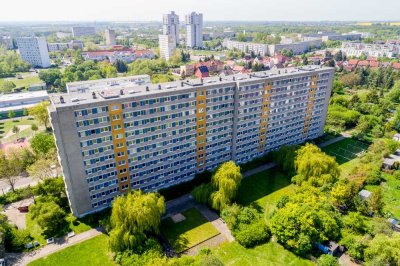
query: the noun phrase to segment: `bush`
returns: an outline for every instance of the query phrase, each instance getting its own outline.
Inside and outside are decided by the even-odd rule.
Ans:
[[[14,191],[10,191],[5,194],[0,196],[0,204],[3,205],[9,204],[15,202],[32,197],[33,197],[32,189],[30,187],[26,187],[26,188],[17,189]]]
[[[19,230],[14,227],[10,227],[7,231],[5,235],[5,246],[8,251],[12,251],[17,252],[22,251],[25,249],[25,245],[31,241],[31,238],[28,230]]]
[[[400,180],[400,170],[396,170],[395,172],[394,170],[393,176],[398,180]]]
[[[270,239],[271,235],[269,230],[267,226],[264,221],[260,219],[256,222],[246,225],[248,224],[243,224],[241,225],[239,230],[234,233],[235,238],[238,243],[247,248],[249,247],[253,247],[260,244],[267,242]]]
[[[330,255],[325,254],[323,255],[322,255],[318,258],[317,263],[318,266],[339,266],[338,260],[334,257]]]

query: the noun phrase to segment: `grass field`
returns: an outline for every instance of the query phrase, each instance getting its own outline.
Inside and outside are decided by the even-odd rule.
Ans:
[[[273,168],[243,179],[237,195],[237,202],[242,205],[251,205],[259,209],[264,211],[267,220],[276,208],[275,206],[277,202],[282,196],[291,194],[294,190],[295,186],[291,182],[291,177],[284,174],[277,169]]]
[[[360,154],[367,149],[369,145],[368,144],[354,139],[348,138],[347,138],[340,141],[322,148],[322,151],[336,158],[337,161],[340,165],[352,160],[358,157],[358,154]]]
[[[233,266],[266,266],[264,265],[273,266],[302,266],[315,265],[309,260],[303,259],[286,250],[280,245],[275,242],[270,241],[269,243],[263,244],[251,249],[246,249],[236,242],[226,243],[215,249],[213,253],[226,265]]]
[[[100,235],[91,239],[72,246],[43,258],[39,259],[28,264],[30,266],[55,266],[53,265],[62,266],[96,266],[100,265],[105,266],[116,266],[117,264],[113,262],[111,255],[108,249],[108,236],[104,235]]]
[[[0,120],[0,141],[3,142],[11,142],[17,139],[17,135],[15,134],[14,134],[7,136],[14,126],[16,126],[20,127],[20,131],[18,135],[18,137],[31,137],[34,133],[31,129],[31,124],[35,124],[38,126],[40,126],[39,122],[33,119],[29,119],[28,117],[20,117],[14,119]],[[44,126],[43,128],[39,128],[41,129],[44,130]]]
[[[5,80],[12,81],[16,86],[16,88],[24,87],[27,88],[31,85],[34,84],[43,83],[43,81],[41,81],[36,73],[32,73],[29,72],[25,73],[19,73],[23,78],[24,79],[10,78],[6,78],[2,79]]]
[[[200,212],[197,209],[193,208],[182,213],[186,218],[185,220],[177,223],[174,223],[171,218],[166,218],[168,219],[162,221],[161,230],[170,243],[173,247],[176,252],[181,252],[186,250],[210,238],[219,234],[216,228],[202,216]]]
[[[400,219],[400,180],[396,179],[393,175],[387,174],[383,174],[383,176],[384,182],[380,185],[383,190],[383,200],[385,204],[383,210],[385,213],[389,213],[394,217],[398,219]],[[369,185],[370,186],[366,186],[366,189],[371,191],[373,192],[379,186],[375,186]]]
[[[31,219],[29,213],[26,216],[26,227],[29,232],[30,232],[31,236],[41,244],[44,245],[46,244],[46,240],[44,236],[42,235],[43,231],[41,227]],[[74,231],[76,235],[77,234],[90,230],[93,227],[89,225],[77,220],[78,219],[71,214],[67,215],[67,220],[69,224],[69,231]]]

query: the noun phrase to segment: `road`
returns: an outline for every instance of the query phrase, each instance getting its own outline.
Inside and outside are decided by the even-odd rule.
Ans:
[[[18,177],[14,187],[17,189],[18,188],[22,188],[30,186],[35,186],[38,182],[32,178],[28,177]],[[5,193],[6,193],[11,190],[11,186],[6,182],[4,180],[0,180],[0,195],[2,195]]]

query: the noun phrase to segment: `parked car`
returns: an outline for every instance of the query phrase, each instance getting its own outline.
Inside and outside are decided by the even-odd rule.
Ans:
[[[21,213],[25,213],[29,211],[29,206],[22,206],[17,208]]]

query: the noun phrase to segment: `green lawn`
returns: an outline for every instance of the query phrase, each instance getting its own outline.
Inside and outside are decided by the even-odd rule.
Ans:
[[[19,131],[18,137],[31,137],[34,133],[31,129],[31,124],[35,124],[38,126],[40,126],[39,122],[33,119],[29,119],[28,117],[21,117],[13,119],[1,120],[0,121],[0,141],[5,142],[11,142],[17,139],[17,135],[14,134],[10,135],[6,138],[5,138],[10,131],[12,131],[13,126],[18,126],[20,129],[20,133]],[[42,131],[45,127],[39,127]]]
[[[294,190],[295,186],[291,182],[291,177],[288,176],[279,171],[277,168],[273,168],[243,179],[237,195],[237,202],[242,205],[252,205],[257,208],[264,211],[266,219],[268,219],[275,209],[277,201],[284,195],[290,195]]]
[[[4,78],[4,80],[8,80],[13,82],[16,86],[16,88],[24,87],[27,88],[31,85],[34,84],[42,83],[44,82],[40,80],[37,74],[29,73],[19,73],[22,75],[23,79],[11,78]]]
[[[96,266],[100,265],[105,266],[113,266],[118,264],[113,262],[110,252],[108,249],[108,236],[104,235],[101,235],[86,241],[77,244],[52,254],[48,256],[34,261],[28,264],[30,266],[55,266],[53,265],[62,266]]]
[[[383,200],[385,204],[383,211],[386,213],[390,213],[394,218],[400,219],[400,180],[396,179],[396,178],[389,174],[383,174],[384,183],[383,181],[380,186],[382,187],[383,191]],[[373,192],[378,186],[374,186],[370,185],[364,188]]]
[[[212,251],[225,265],[234,266],[282,266],[300,266],[315,265],[309,260],[303,259],[286,250],[280,245],[275,242],[270,241],[270,242],[263,244],[251,249],[246,249],[236,242],[226,243],[223,244],[219,247]]]
[[[44,245],[46,244],[46,240],[44,236],[42,235],[43,231],[41,227],[31,219],[29,212],[26,216],[26,227],[30,233],[32,237],[40,243],[40,244]],[[83,221],[79,220],[71,214],[68,214],[67,219],[67,220],[69,224],[69,231],[74,231],[76,235],[77,234],[90,230],[93,227],[88,224],[84,223]]]
[[[219,234],[216,228],[202,216],[200,212],[197,209],[193,208],[182,213],[186,218],[185,220],[177,223],[174,223],[170,217],[162,221],[161,229],[164,235],[168,240],[173,247],[176,252],[181,252],[186,250],[189,248],[194,246],[199,243]]]
[[[347,162],[356,158],[357,158],[357,154],[358,154],[367,149],[369,145],[363,142],[351,138],[347,138],[340,141],[322,148],[322,151],[334,157],[336,157],[336,159],[339,164],[343,164]]]

